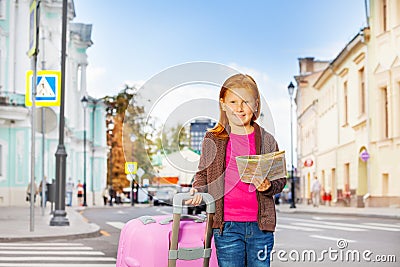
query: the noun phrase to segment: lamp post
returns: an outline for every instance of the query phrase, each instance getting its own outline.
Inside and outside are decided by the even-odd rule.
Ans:
[[[62,0],[62,27],[61,70],[61,96],[59,126],[59,142],[56,153],[56,193],[55,210],[52,218],[50,222],[50,226],[69,226],[69,221],[66,217],[65,204],[66,166],[66,160],[67,154],[65,149],[64,140],[64,131],[65,125],[64,110],[65,102],[64,104],[65,94],[65,82],[66,48],[67,19],[68,0]]]
[[[289,173],[290,171],[291,185],[291,190],[292,200],[290,208],[296,208],[295,201],[295,188],[294,173],[293,154],[293,118],[292,120],[293,114],[293,95],[295,87],[291,81],[288,87],[288,91],[290,98],[290,120],[291,140],[291,167]]]
[[[113,136],[114,122],[112,118],[109,121],[107,126],[108,130],[108,135],[110,152],[109,157],[109,175],[108,179],[107,184],[111,186],[110,195],[109,205],[112,206],[113,204],[113,193],[112,182],[113,178],[112,173],[112,160],[113,142]]]
[[[95,206],[95,201],[94,182],[94,165],[95,147],[95,137],[94,133],[95,129],[95,116],[96,108],[98,101],[99,100],[95,99],[91,101],[93,105],[92,110],[92,124],[91,133],[92,145],[92,149],[91,172],[91,182],[92,200],[92,205]]]
[[[83,117],[84,123],[84,151],[83,176],[84,181],[83,184],[83,191],[84,189],[83,196],[83,206],[87,207],[87,193],[86,174],[86,112],[88,103],[88,99],[86,96],[82,96],[84,97],[81,99],[82,106],[84,110],[84,119]]]

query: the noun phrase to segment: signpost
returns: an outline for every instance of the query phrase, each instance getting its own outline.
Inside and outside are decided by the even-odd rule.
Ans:
[[[50,108],[46,107],[42,107],[40,108],[35,110],[36,114],[35,115],[36,120],[35,121],[36,127],[36,131],[42,134],[42,147],[41,151],[42,157],[42,185],[46,185],[45,175],[44,171],[45,167],[45,134],[50,132],[54,130],[57,126],[57,118],[56,113]],[[44,215],[46,198],[42,197],[42,216]],[[42,186],[42,196],[46,196],[45,195],[45,186]]]
[[[363,150],[360,154],[360,156],[361,160],[365,162],[369,160],[368,159],[370,158],[369,152],[368,154],[367,150]]]
[[[130,186],[131,190],[130,195],[131,202],[131,206],[134,206],[134,187],[135,181],[134,177],[137,172],[138,166],[137,167],[137,162],[126,162],[125,165],[125,173],[126,173],[131,184]]]
[[[32,0],[30,5],[29,14],[30,27],[29,30],[29,48],[27,53],[31,60],[31,64],[32,74],[33,80],[36,80],[37,60],[38,48],[39,22],[38,9],[39,5],[36,0]],[[31,97],[32,101],[31,106],[32,106],[31,113],[31,164],[30,191],[31,195],[30,202],[30,231],[33,232],[34,230],[34,199],[35,167],[35,105],[36,91],[36,87],[32,85],[29,97]]]

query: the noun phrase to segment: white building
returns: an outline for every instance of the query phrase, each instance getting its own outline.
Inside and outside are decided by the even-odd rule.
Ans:
[[[30,177],[30,157],[31,137],[30,116],[31,108],[25,107],[26,72],[31,69],[30,59],[27,55],[29,31],[29,10],[30,0],[0,0],[0,206],[25,205],[25,193]],[[68,1],[67,54],[65,100],[65,144],[67,152],[67,178],[72,177],[76,183],[79,178],[83,183],[83,146],[84,119],[81,103],[82,96],[87,95],[86,86],[86,68],[88,64],[86,50],[92,45],[91,36],[91,25],[72,23],[75,16],[74,1]],[[86,168],[87,188],[87,199],[88,205],[92,204],[92,193],[98,193],[93,201],[100,204],[101,197],[99,193],[106,183],[106,150],[104,109],[99,101],[90,101],[87,111],[87,164]],[[42,0],[40,7],[40,24],[39,39],[38,70],[61,70],[61,32],[62,0]],[[41,152],[42,142],[42,137],[41,133],[36,133],[35,160],[35,173],[37,184],[42,178],[43,174],[41,166],[44,161],[44,174],[50,181],[55,178],[55,154],[58,143],[58,133],[59,107],[52,107],[57,115],[57,127],[45,135],[45,152],[43,157]]]
[[[298,125],[298,162],[301,180],[301,199],[310,200],[310,184],[314,175],[319,178],[323,186],[323,190],[332,193],[333,201],[337,204],[361,207],[368,206],[400,206],[400,166],[397,162],[400,158],[400,11],[400,1],[377,0],[370,2],[370,25],[359,32],[331,62],[318,62],[311,58],[300,59],[300,73],[296,78],[298,91],[296,97]]]

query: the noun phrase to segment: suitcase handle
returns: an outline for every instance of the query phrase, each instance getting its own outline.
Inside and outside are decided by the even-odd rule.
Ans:
[[[206,205],[206,211],[208,214],[215,213],[215,203],[214,199],[210,194],[206,193],[195,193],[195,195],[191,195],[190,193],[179,193],[174,196],[173,201],[173,214],[182,214],[183,205],[183,201],[185,201],[193,198],[196,194],[201,194],[202,198],[202,203],[203,201]]]
[[[193,198],[195,196],[188,193],[179,193],[174,196],[173,201],[173,221],[171,238],[169,252],[170,258],[169,256],[168,267],[176,267],[177,257],[170,257],[173,255],[178,255],[179,253],[178,247],[179,231],[181,216],[183,208],[183,201],[188,200]],[[214,199],[210,194],[206,193],[194,193],[196,194],[201,194],[202,198],[202,202],[205,202],[207,215],[206,229],[203,252],[204,258],[203,267],[208,267],[209,265],[211,252],[210,247],[211,249],[212,230],[213,218],[215,211],[215,203]]]

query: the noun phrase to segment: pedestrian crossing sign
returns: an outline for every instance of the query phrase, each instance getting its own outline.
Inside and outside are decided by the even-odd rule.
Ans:
[[[128,174],[136,174],[138,167],[138,166],[137,162],[125,162],[125,173]]]
[[[36,91],[35,106],[60,106],[61,88],[61,72],[52,70],[42,70],[37,72],[36,83]],[[32,106],[32,91],[33,75],[33,71],[29,70],[26,75],[26,85],[25,106]]]

